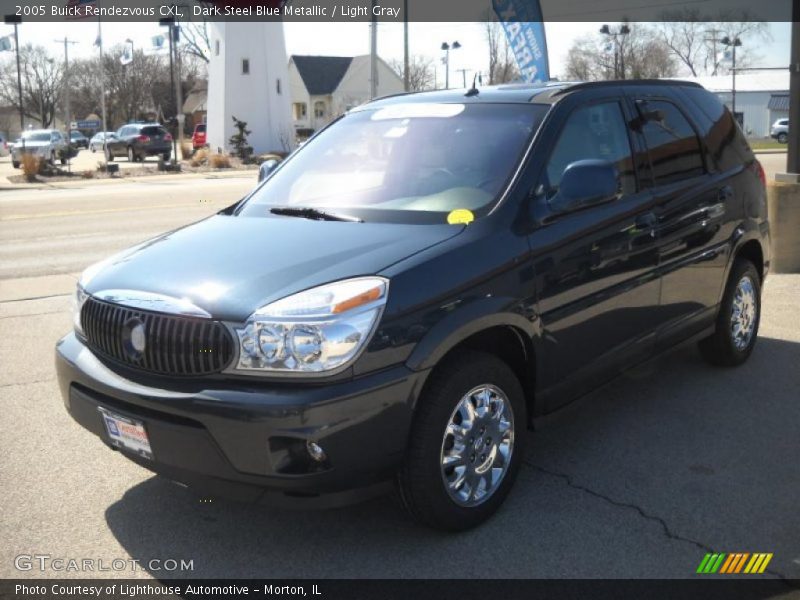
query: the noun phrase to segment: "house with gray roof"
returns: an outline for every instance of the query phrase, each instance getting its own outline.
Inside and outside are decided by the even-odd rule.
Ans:
[[[292,120],[298,136],[305,137],[348,110],[369,100],[370,84],[370,55],[351,57],[292,55],[289,61],[289,81],[292,104]],[[404,92],[403,80],[382,59],[378,58],[377,96],[382,96]]]

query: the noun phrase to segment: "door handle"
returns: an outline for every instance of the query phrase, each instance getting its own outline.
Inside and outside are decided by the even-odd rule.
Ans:
[[[655,238],[656,232],[656,227],[658,220],[654,212],[649,212],[639,215],[635,220],[635,226],[637,230],[642,231],[649,230],[649,234],[651,238]]]

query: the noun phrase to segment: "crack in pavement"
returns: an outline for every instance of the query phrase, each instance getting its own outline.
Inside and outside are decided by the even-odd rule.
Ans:
[[[0,388],[1,388],[30,385],[53,382],[56,381],[56,378],[49,378],[49,379],[20,382],[0,384]]]
[[[659,524],[668,539],[691,544],[708,553],[718,552],[711,547],[699,541],[684,537],[673,532],[663,518],[646,513],[641,507],[635,504],[616,500],[582,485],[575,483],[570,475],[539,466],[527,459],[523,459],[521,463],[531,469],[562,480],[571,488],[581,491],[617,507],[631,509],[637,512],[642,518]],[[773,575],[794,589],[795,585],[787,576],[780,572],[768,569],[764,572]]]

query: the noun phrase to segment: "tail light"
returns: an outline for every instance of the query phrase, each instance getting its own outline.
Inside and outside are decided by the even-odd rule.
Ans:
[[[764,187],[766,187],[766,177],[764,169],[760,162],[758,160],[754,160],[751,168],[755,173],[761,182]]]
[[[149,136],[145,135],[140,135],[136,138],[138,142],[144,143],[148,143],[151,141]]]
[[[164,135],[164,141],[172,141],[173,138],[171,134],[169,133],[168,133]]]

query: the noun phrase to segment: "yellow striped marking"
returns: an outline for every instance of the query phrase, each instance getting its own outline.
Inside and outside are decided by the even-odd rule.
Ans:
[[[763,562],[761,564],[758,573],[764,573],[765,571],[767,566],[771,560],[773,556],[773,553],[768,553],[765,558]]]
[[[753,554],[751,559],[748,563],[743,572],[747,574],[753,572],[753,567],[763,558],[762,554],[757,553]]]

